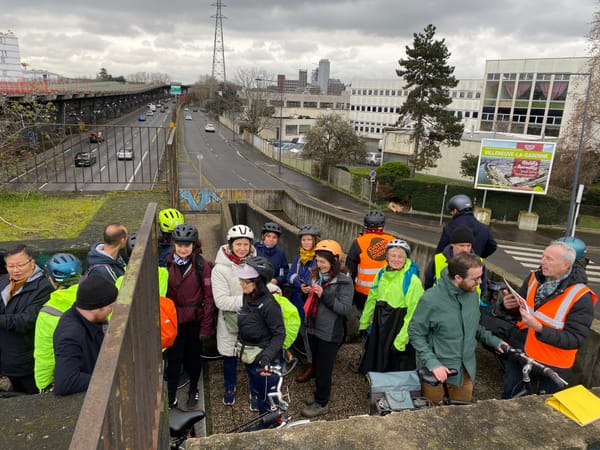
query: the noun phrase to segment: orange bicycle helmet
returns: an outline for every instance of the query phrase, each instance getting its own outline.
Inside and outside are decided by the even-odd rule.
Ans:
[[[328,252],[332,254],[339,259],[342,257],[342,249],[339,243],[333,240],[321,240],[315,247],[316,252],[320,251],[324,251]]]

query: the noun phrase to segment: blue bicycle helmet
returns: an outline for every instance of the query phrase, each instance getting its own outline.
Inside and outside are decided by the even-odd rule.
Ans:
[[[57,282],[57,284],[62,285],[79,279],[81,275],[82,269],[81,261],[73,255],[68,253],[57,253],[48,260],[45,266],[51,278]]]
[[[574,237],[567,236],[557,239],[557,242],[561,242],[566,244],[570,246],[575,250],[576,254],[576,261],[586,257],[587,252],[587,248],[585,242],[578,238]]]

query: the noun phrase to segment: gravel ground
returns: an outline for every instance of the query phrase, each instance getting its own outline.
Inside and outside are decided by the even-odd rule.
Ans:
[[[357,360],[360,350],[360,343],[350,343],[342,346],[338,354],[333,376],[332,396],[329,413],[318,418],[318,420],[336,420],[369,413],[369,386],[365,377],[354,373],[349,369],[349,364]],[[208,433],[213,434],[227,432],[253,418],[258,414],[249,410],[249,394],[246,374],[242,364],[238,364],[238,381],[236,403],[232,406],[224,406],[222,402],[223,388],[222,361],[214,360],[207,363],[208,379],[205,383],[206,408],[209,412]],[[478,371],[474,394],[475,400],[499,398],[502,380],[502,374],[492,354],[482,349],[478,349]],[[288,390],[290,397],[290,412],[293,421],[302,419],[300,412],[304,406],[304,400],[313,396],[314,382],[297,383],[295,379],[303,367],[299,363],[295,370],[284,380],[283,391]]]

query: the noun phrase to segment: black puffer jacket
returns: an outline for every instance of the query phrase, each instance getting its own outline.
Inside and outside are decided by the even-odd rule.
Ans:
[[[459,227],[466,226],[474,233],[475,241],[472,247],[474,253],[483,258],[487,258],[495,252],[497,248],[497,244],[492,235],[488,226],[478,221],[471,211],[460,213],[454,216],[450,222],[444,227],[438,244],[434,253],[439,253],[443,251],[445,247],[449,244],[453,232]]]
[[[36,265],[33,273],[29,279],[8,303],[7,298],[10,287],[8,275],[4,275],[0,280],[1,299],[0,304],[0,371],[3,375],[16,377],[34,375],[34,360],[33,356],[35,324],[39,311],[45,302],[49,300],[50,294],[54,289],[42,270]]]
[[[264,351],[254,360],[262,366],[269,364],[279,358],[285,338],[285,330],[281,308],[279,305],[264,285],[257,287],[257,296],[254,300],[251,296],[244,295],[243,300],[243,305],[238,314],[238,340],[243,344],[257,346],[261,347]]]

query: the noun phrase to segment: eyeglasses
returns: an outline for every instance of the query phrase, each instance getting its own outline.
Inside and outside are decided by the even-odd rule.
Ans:
[[[6,269],[9,270],[17,270],[25,268],[32,260],[32,258],[29,259],[29,260],[23,263],[10,265],[6,265]]]
[[[478,281],[482,281],[482,276],[478,276],[480,277],[474,277],[464,278],[467,280],[476,281],[474,282]]]

